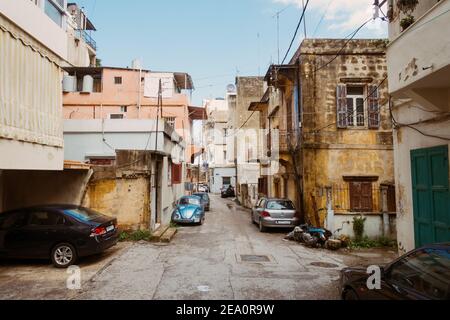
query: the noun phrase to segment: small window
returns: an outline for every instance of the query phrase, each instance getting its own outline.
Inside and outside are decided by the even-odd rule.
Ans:
[[[164,118],[167,124],[173,128],[175,128],[176,120],[176,118],[174,117],[166,117]]]
[[[121,85],[122,83],[122,77],[116,77],[115,76],[114,81],[116,85]]]
[[[124,119],[125,119],[125,115],[123,114],[110,114],[109,117],[109,119],[113,120]]]
[[[127,113],[128,111],[128,107],[126,106],[121,106],[120,108],[120,112],[123,113]]]
[[[36,211],[31,213],[31,215],[29,225],[36,226],[47,226],[64,225],[65,221],[63,216],[59,214],[53,212],[43,211]]]
[[[349,181],[350,204],[351,208],[350,208],[352,212],[373,212],[373,183],[370,181]]]
[[[224,187],[225,186],[231,185],[231,177],[223,177],[222,179]]]
[[[224,163],[228,162],[227,161],[227,152],[226,149],[223,153],[224,159]]]

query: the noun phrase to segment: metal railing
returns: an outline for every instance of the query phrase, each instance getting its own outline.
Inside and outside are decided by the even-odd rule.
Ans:
[[[95,50],[97,50],[97,46],[96,41],[92,38],[90,34],[87,33],[86,30],[76,30],[76,34],[79,38],[83,39],[85,43]]]

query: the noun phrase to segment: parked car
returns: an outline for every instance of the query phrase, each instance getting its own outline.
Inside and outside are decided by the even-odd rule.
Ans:
[[[180,199],[175,206],[174,210],[172,214],[172,222],[182,224],[197,224],[202,225],[205,221],[205,212],[203,207],[201,198],[197,196],[185,196]]]
[[[252,210],[252,222],[258,225],[261,232],[265,232],[269,228],[293,228],[296,226],[298,226],[300,221],[296,214],[296,210],[294,205],[291,200],[285,199],[281,199],[263,198],[258,201],[258,203]]]
[[[210,211],[210,199],[208,193],[204,192],[200,192],[198,193],[194,193],[193,195],[201,198],[201,202],[203,206],[205,211]]]
[[[117,220],[83,207],[64,205],[55,205],[51,206],[42,206],[12,211],[0,214],[0,256],[8,258],[35,259],[50,259],[56,268],[65,268],[76,263],[78,258],[98,254],[117,244],[118,238]]]
[[[429,245],[413,251],[405,255],[384,267],[381,268],[381,289],[368,289],[367,282],[369,275],[366,268],[346,268],[341,271],[341,293],[344,300],[450,300],[450,243],[443,244]]]
[[[209,193],[209,188],[208,186],[204,184],[200,184],[198,187],[198,188],[197,192],[202,193]]]
[[[235,190],[233,186],[229,185],[228,186],[224,186],[221,190],[221,197],[224,198],[235,197]]]

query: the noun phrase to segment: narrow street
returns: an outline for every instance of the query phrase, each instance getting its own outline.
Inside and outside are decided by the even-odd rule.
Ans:
[[[201,227],[182,227],[171,244],[167,246],[158,246],[150,244],[136,244],[118,258],[108,267],[95,276],[77,299],[173,299],[181,300],[212,299],[338,299],[339,295],[336,282],[339,276],[339,270],[345,266],[342,255],[326,251],[308,249],[298,244],[283,241],[284,231],[262,234],[250,221],[249,212],[237,206],[230,200],[224,200],[212,195],[212,211],[208,213],[205,225]],[[267,261],[259,262],[246,262],[243,255],[262,256]],[[316,267],[311,264],[319,262],[329,264],[331,268]],[[379,254],[368,255],[380,259]],[[257,258],[249,256],[250,260]]]

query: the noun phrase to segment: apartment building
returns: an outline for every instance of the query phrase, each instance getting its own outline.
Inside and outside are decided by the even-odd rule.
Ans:
[[[450,240],[450,197],[449,184],[450,110],[450,30],[450,0],[436,0],[420,1],[412,7],[403,6],[404,1],[389,0],[389,34],[390,42],[387,49],[387,57],[389,76],[389,91],[392,98],[390,105],[394,124],[395,170],[397,189],[397,200],[398,214],[397,218],[398,240],[400,251],[405,252],[428,243],[445,242]]]

